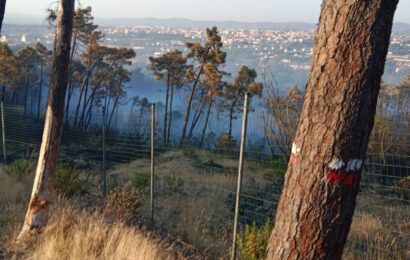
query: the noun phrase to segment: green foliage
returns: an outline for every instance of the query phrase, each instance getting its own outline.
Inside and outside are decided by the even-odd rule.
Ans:
[[[56,176],[54,182],[54,187],[57,192],[65,195],[72,196],[72,195],[84,193],[87,189],[89,185],[88,180],[88,175],[85,179],[81,177],[81,172],[72,167],[62,164],[58,164],[57,169]]]
[[[245,225],[245,233],[243,237],[239,235],[237,237],[237,242],[240,252],[242,260],[253,260],[264,259],[267,251],[267,248],[271,232],[272,226],[268,220],[262,227],[257,227],[255,222],[251,225]]]
[[[139,173],[136,173],[134,176],[133,181],[133,185],[137,188],[143,189],[147,187],[149,187],[148,186],[150,182],[150,178],[151,176],[149,172],[143,172]]]
[[[20,181],[25,177],[29,175],[31,171],[33,171],[35,166],[33,162],[30,160],[23,159],[19,159],[17,160],[16,160],[12,163],[4,167],[4,172],[15,180]]]

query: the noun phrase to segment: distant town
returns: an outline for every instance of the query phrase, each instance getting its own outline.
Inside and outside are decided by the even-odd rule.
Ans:
[[[219,28],[224,42],[224,48],[228,54],[225,71],[233,73],[245,64],[256,68],[261,72],[273,73],[281,87],[287,89],[294,85],[303,86],[306,81],[308,71],[310,67],[310,58],[312,54],[314,29],[243,29],[235,28],[229,29]],[[149,61],[149,56],[158,56],[175,49],[185,50],[185,42],[201,42],[205,40],[205,28],[183,28],[159,26],[148,26],[129,25],[125,26],[103,26],[99,28],[105,36],[104,44],[111,46],[123,46],[133,48],[137,54],[133,61],[133,66],[144,71]],[[410,72],[410,33],[393,32],[383,81],[394,84],[399,83],[404,76]],[[0,41],[7,42],[11,48],[18,49],[25,45],[31,45],[38,41],[45,44],[48,48],[52,48],[54,33],[47,25],[5,25],[4,33]]]

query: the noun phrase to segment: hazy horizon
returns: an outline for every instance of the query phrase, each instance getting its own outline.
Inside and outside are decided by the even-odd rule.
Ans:
[[[120,5],[109,0],[80,0],[81,6],[92,6],[94,16],[98,19],[142,19],[146,18],[167,19],[187,19],[199,21],[233,21],[250,23],[255,22],[263,22],[286,23],[292,22],[313,23],[317,23],[319,18],[320,8],[322,0],[312,0],[307,3],[303,0],[288,0],[286,3],[277,1],[267,0],[258,0],[258,4],[252,4],[244,0],[228,0],[224,1],[214,0],[209,0],[205,2],[197,2],[192,8],[192,2],[187,0],[178,0],[174,1],[160,0],[151,1],[139,0],[121,0],[122,4]],[[35,3],[31,0],[21,0],[17,1],[7,1],[5,21],[7,23],[7,14],[14,15],[39,16],[46,16],[46,9],[50,7],[54,1],[46,0],[36,0]],[[400,1],[395,18],[395,22],[401,22],[410,23],[410,16],[404,10],[410,10],[410,1]]]

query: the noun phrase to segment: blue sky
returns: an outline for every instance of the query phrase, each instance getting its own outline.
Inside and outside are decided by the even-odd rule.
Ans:
[[[254,21],[293,22],[318,22],[321,0],[201,0],[197,1],[193,0],[91,0],[80,0],[81,5],[93,5],[94,15],[99,18],[125,18],[123,17],[136,18],[152,17],[159,18],[188,18],[198,20],[232,20],[249,22]],[[15,14],[21,14],[44,15],[46,10],[55,0],[7,0],[7,12]],[[396,14],[395,21],[410,23],[410,0],[401,0]]]

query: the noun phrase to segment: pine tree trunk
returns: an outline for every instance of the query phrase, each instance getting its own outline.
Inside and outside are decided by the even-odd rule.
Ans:
[[[303,106],[281,197],[277,210],[275,224],[270,240],[267,259],[340,259],[350,227],[355,207],[363,163],[365,158],[370,134],[373,127],[378,93],[386,59],[394,14],[398,0],[323,0],[321,15],[315,38],[315,48]]]
[[[170,74],[168,70],[167,78],[166,95],[165,107],[164,120],[163,138],[164,144],[167,144],[167,129],[168,111],[169,96],[170,88]]]
[[[228,135],[231,140],[232,134],[232,127],[233,119],[234,109],[236,105],[237,99],[235,99],[230,108],[229,121],[229,130]]]
[[[28,93],[28,89],[29,81],[30,80],[26,79],[24,91],[24,116],[26,116],[27,111],[27,107]]]
[[[78,34],[78,30],[77,29],[74,35],[73,35],[71,51],[70,55],[69,72],[69,77],[67,93],[67,98],[65,110],[65,123],[68,127],[69,123],[69,114],[71,99],[73,92],[73,87],[74,89],[72,75],[73,74],[72,67],[72,63],[76,50]]]
[[[210,47],[208,47],[206,51],[204,56],[202,58],[201,62],[201,66],[199,70],[196,78],[193,84],[189,97],[183,125],[182,136],[181,141],[181,145],[183,145],[183,143],[186,137],[186,133],[190,116],[191,108],[195,92],[200,79],[201,74],[202,76],[204,66],[210,50]]]
[[[118,105],[119,97],[116,97],[113,105],[112,110],[110,114],[109,119],[107,126],[107,129],[111,129],[110,128],[114,114],[116,109]]]
[[[40,74],[39,91],[37,107],[37,118],[40,118],[41,102],[42,98],[42,94],[43,78],[43,74],[44,66],[42,62],[40,70]]]
[[[77,101],[76,110],[73,122],[73,126],[78,126],[77,121],[78,123],[78,118],[80,109],[83,96],[84,92],[85,85],[83,84],[82,84],[80,89],[80,93],[79,97]]]
[[[175,85],[171,84],[170,91],[170,97],[169,114],[168,126],[167,133],[167,141],[169,142],[171,134],[172,117],[173,109],[173,100],[174,90],[174,86]]]
[[[0,36],[2,35],[1,33],[2,29],[3,21],[5,13],[6,4],[6,0],[0,0]]]
[[[204,126],[202,132],[200,142],[200,147],[204,146],[203,145],[203,141],[204,143],[205,136],[209,121],[210,114],[212,106],[213,100],[212,95],[210,98],[208,107],[206,117]]]
[[[50,84],[46,116],[42,141],[33,189],[24,224],[21,232],[18,238],[23,238],[28,234],[41,231],[46,225],[48,221],[48,214],[51,201],[51,197],[53,181],[55,175],[60,145],[64,112],[64,104],[66,91],[68,80],[68,71],[72,30],[73,25],[74,5],[75,0],[60,0],[58,8],[58,17],[56,27],[54,51],[54,59]]]

